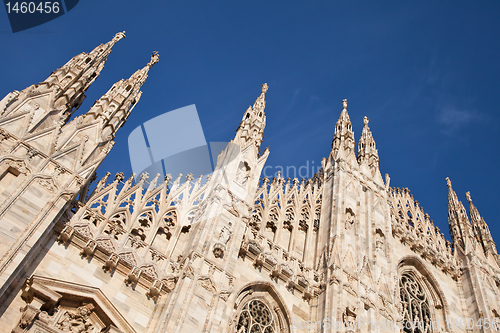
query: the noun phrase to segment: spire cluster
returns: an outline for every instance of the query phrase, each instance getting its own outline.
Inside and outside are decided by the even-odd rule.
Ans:
[[[335,127],[335,132],[332,147],[331,157],[335,160],[341,159],[354,160],[355,148],[355,144],[354,135],[350,118],[347,109],[347,101],[345,98],[342,102],[343,108]],[[364,126],[361,137],[358,143],[357,157],[357,161],[360,166],[366,165],[372,175],[379,172],[379,160],[378,153],[374,139],[368,124],[369,120],[365,115],[364,120]]]
[[[446,179],[449,191],[448,198],[448,217],[450,232],[454,244],[458,244],[464,253],[468,253],[480,249],[486,257],[491,254],[497,257],[497,252],[496,247],[486,223],[473,203],[470,192],[466,192],[466,198],[469,203],[469,208],[470,222],[465,209],[462,203],[458,198],[452,187],[451,180],[447,177]]]

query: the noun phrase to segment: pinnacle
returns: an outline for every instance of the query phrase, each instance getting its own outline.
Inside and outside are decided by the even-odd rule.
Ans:
[[[447,186],[448,186],[450,190],[452,190],[452,186],[451,181],[448,176],[447,178],[446,176]]]

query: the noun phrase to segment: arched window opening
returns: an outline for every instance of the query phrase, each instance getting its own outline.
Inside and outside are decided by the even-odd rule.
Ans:
[[[266,304],[260,300],[255,299],[248,302],[243,308],[239,316],[238,323],[236,329],[236,333],[273,333],[277,332],[276,327],[276,320],[273,316],[272,312]]]
[[[402,308],[403,331],[409,333],[432,333],[432,327],[429,301],[422,287],[411,274],[405,273],[401,277],[399,283],[401,304]]]

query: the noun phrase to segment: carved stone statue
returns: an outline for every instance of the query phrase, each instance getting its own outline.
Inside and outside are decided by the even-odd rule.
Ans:
[[[150,67],[150,68],[155,65],[155,64],[159,62],[159,53],[156,51],[154,51],[151,56],[151,59],[149,63],[148,62],[148,67]]]
[[[245,318],[243,318],[241,324],[240,328],[238,329],[237,333],[247,333],[246,327],[248,324],[248,320]]]
[[[221,229],[219,237],[219,243],[226,245],[228,242],[232,234],[232,223],[229,223],[228,226],[225,226]]]
[[[115,43],[120,40],[124,38],[126,38],[125,33],[125,31],[121,32],[116,33],[114,37],[113,36],[113,40]]]
[[[355,330],[356,320],[357,315],[354,307],[350,308],[348,305],[342,315],[343,322],[346,329],[346,332],[351,332]]]
[[[93,328],[92,323],[88,320],[94,308],[93,304],[87,304],[77,308],[75,313],[73,313],[66,311],[56,324],[56,327],[64,332],[81,333],[88,333],[92,332]]]
[[[240,184],[244,185],[249,177],[249,175],[250,167],[249,167],[247,162],[241,162],[237,172],[236,178],[236,182],[240,183]]]
[[[384,238],[378,233],[376,233],[375,236],[375,251],[383,250],[384,242]]]
[[[354,223],[354,215],[350,209],[346,211],[345,216],[345,229],[348,230],[351,228]]]

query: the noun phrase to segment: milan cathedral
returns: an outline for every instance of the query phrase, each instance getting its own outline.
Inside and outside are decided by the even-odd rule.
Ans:
[[[500,259],[487,225],[467,192],[469,215],[448,180],[448,219],[451,241],[446,239],[407,188],[391,188],[389,176],[380,173],[378,151],[366,116],[357,147],[345,99],[343,103],[330,151],[325,153],[320,171],[309,179],[260,178],[270,151],[261,149],[266,121],[266,83],[252,106],[245,111],[234,138],[218,156],[215,171],[208,177],[141,175],[135,183],[135,175],[109,174],[92,186],[97,169],[112,147],[117,133],[141,97],[141,87],[160,56],[155,52],[145,67],[113,85],[86,113],[71,119],[84,100],[86,91],[100,74],[115,43],[125,36],[118,32],[111,41],[76,56],[42,82],[8,94],[0,102],[0,332],[130,333],[197,332],[242,333],[321,332],[494,333],[500,329]]]

